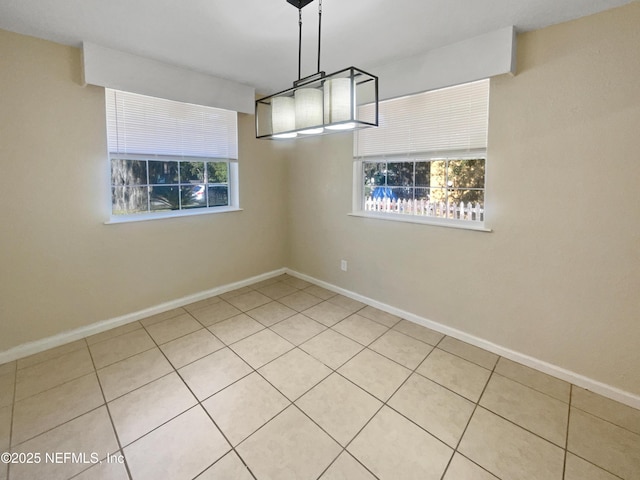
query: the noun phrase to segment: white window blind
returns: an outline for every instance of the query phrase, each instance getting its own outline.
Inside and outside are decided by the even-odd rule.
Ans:
[[[489,79],[400,98],[380,102],[379,127],[357,131],[354,146],[354,156],[358,159],[371,159],[375,158],[412,155],[418,157],[433,157],[444,154],[455,154],[459,157],[463,157],[465,153],[473,154],[486,151],[488,122]],[[364,109],[373,107],[363,105]]]
[[[233,111],[179,102],[115,90],[106,89],[106,98],[108,145],[110,154],[134,154],[167,156],[196,157],[237,160],[238,156],[237,137],[237,113]]]

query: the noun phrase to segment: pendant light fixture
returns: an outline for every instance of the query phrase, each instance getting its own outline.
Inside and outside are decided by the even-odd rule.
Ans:
[[[256,100],[255,105],[256,137],[266,139],[289,139],[378,126],[378,78],[358,68],[350,67],[328,75],[320,69],[321,27],[322,19],[322,0],[318,0],[318,71],[314,74],[301,79],[302,31],[302,9],[314,0],[285,0],[299,10],[299,27],[298,80],[293,82],[293,87],[273,95]],[[359,109],[361,105],[374,105],[375,108]]]

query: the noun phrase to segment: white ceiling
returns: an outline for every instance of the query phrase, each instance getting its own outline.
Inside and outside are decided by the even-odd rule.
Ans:
[[[296,8],[283,0],[0,0],[0,28],[78,47],[85,41],[170,63],[250,85],[265,95],[288,88],[297,76],[298,13]],[[533,30],[630,3],[631,0],[323,0],[322,35],[322,69],[329,73],[352,65],[375,73],[375,66],[450,44],[514,24],[518,32]],[[316,72],[317,10],[318,0],[303,8],[303,77]]]

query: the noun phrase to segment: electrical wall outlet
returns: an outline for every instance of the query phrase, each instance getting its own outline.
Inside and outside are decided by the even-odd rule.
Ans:
[[[341,270],[346,272],[347,270],[347,261],[345,260],[341,260]]]

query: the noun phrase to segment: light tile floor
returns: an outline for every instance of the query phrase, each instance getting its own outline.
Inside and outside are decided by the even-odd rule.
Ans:
[[[206,479],[361,480],[371,479],[470,480],[640,480],[640,412],[526,367],[291,276],[285,275],[164,313],[0,366],[0,451],[10,451],[17,463],[0,465],[0,480],[39,479]]]

